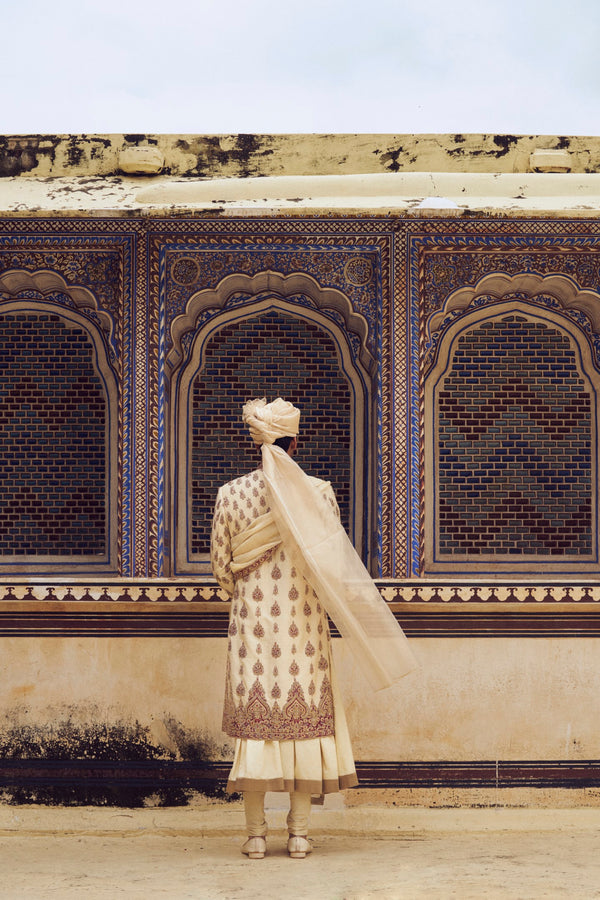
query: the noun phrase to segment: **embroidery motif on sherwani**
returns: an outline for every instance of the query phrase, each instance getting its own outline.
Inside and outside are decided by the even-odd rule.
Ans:
[[[247,579],[250,574],[258,568],[265,562],[271,560],[273,555],[277,548],[271,548],[263,554],[251,564],[238,572],[235,576],[235,581]],[[255,517],[259,516],[257,511],[257,513]]]
[[[334,733],[334,719],[331,686],[326,678],[322,684],[318,707],[311,697],[310,704],[306,701],[302,687],[294,680],[285,703],[281,709],[276,700],[282,694],[276,683],[270,692],[275,701],[272,706],[268,705],[264,689],[257,677],[248,695],[248,702],[244,704],[242,698],[236,707],[233,698],[226,700],[223,724],[225,732],[234,737],[242,737],[260,740],[280,740],[303,739],[327,736]],[[313,694],[315,689],[312,681],[308,692]]]
[[[229,629],[228,660],[223,721],[223,730],[232,737],[262,740],[301,740],[334,735],[333,697],[329,673],[331,655],[330,635],[326,615],[312,589],[292,564],[291,559],[280,543],[233,579],[232,605]],[[262,515],[268,511],[266,485],[258,469],[249,476],[242,476],[220,490],[220,501],[227,513],[216,517],[215,540],[220,555],[226,556],[231,537],[244,531],[256,514]]]

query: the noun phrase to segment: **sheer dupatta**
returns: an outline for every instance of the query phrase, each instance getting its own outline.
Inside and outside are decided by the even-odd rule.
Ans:
[[[272,444],[262,443],[263,473],[269,489],[272,514],[284,543],[294,554],[296,562],[341,634],[374,690],[380,690],[391,685],[415,668],[417,664],[403,632],[366,569],[331,507],[317,487],[306,474],[284,450]]]

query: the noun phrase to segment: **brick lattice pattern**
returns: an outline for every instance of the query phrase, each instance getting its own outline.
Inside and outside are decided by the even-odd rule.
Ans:
[[[264,396],[270,401],[280,395],[301,408],[301,427],[297,460],[306,472],[331,481],[337,496],[343,523],[348,528],[351,473],[350,445],[351,398],[349,385],[341,372],[333,340],[313,323],[270,311],[262,316],[223,327],[212,339],[206,350],[203,370],[195,378],[191,389],[192,395],[190,438],[191,468],[191,526],[190,549],[195,554],[208,552],[212,514],[217,490],[220,485],[255,467],[261,460],[241,421],[242,404],[248,399]]]
[[[0,342],[3,352],[0,361],[0,478],[2,489],[0,500],[0,557],[47,556],[76,557],[106,554],[107,489],[106,444],[106,400],[103,385],[93,366],[94,349],[90,338],[82,328],[70,327],[56,314],[17,313],[0,316]]]
[[[588,557],[594,551],[592,498],[595,490],[592,463],[592,400],[577,369],[575,354],[567,337],[557,329],[515,315],[474,328],[459,338],[451,367],[438,393],[438,505],[439,553],[454,556],[477,554],[515,557],[521,555]]]

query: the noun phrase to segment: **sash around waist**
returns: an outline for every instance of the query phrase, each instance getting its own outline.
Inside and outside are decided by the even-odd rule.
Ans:
[[[271,512],[268,512],[254,520],[250,526],[243,531],[233,536],[231,541],[232,549],[232,555],[231,570],[234,576],[254,563],[275,547],[281,543],[281,537]]]

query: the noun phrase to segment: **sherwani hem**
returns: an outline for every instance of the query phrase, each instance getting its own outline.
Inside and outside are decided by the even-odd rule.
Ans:
[[[358,782],[356,774],[353,754],[344,711],[336,679],[333,677],[332,682],[335,723],[335,735],[303,740],[268,740],[236,739],[234,759],[227,786],[229,792],[251,790],[295,791],[314,794],[332,793],[355,786]]]
[[[312,780],[290,779],[253,779],[243,778],[227,782],[226,791],[230,793],[252,791],[267,792],[265,791],[307,793],[313,795],[319,795],[337,792],[354,787],[359,783],[356,773],[341,775],[336,779]]]

